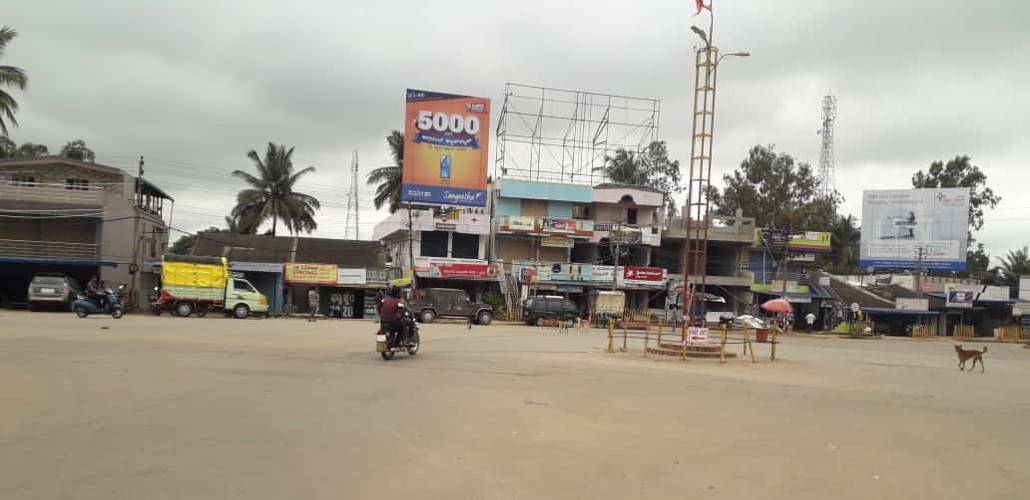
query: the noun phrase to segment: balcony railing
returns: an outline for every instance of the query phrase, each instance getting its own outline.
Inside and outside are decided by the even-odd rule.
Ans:
[[[71,260],[82,260],[93,261],[98,260],[99,253],[97,244],[51,241],[0,239],[0,257],[16,258]]]
[[[71,188],[64,184],[25,182],[5,180],[0,180],[0,200],[5,200],[91,206],[101,207],[104,202],[104,190],[102,186],[78,185]]]
[[[708,240],[725,241],[750,242],[755,240],[755,218],[746,217],[724,216],[713,215],[709,218],[708,235]],[[684,217],[677,217],[670,220],[663,234],[668,238],[684,238],[686,231]],[[694,233],[691,239],[698,239],[702,236],[700,227]]]

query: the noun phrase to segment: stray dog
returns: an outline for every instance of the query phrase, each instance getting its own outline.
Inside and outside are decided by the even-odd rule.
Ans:
[[[982,351],[962,349],[961,344],[954,346],[959,360],[959,365],[960,370],[964,370],[965,365],[968,360],[972,359],[972,364],[970,368],[971,372],[975,367],[976,363],[979,361],[983,373],[984,371],[983,353],[984,354],[988,351],[987,347],[985,345]]]

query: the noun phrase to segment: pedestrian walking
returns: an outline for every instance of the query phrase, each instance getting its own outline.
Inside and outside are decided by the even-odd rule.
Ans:
[[[318,314],[320,302],[319,292],[317,287],[311,287],[308,292],[309,313],[310,313],[308,320],[310,322],[316,322],[316,314]]]

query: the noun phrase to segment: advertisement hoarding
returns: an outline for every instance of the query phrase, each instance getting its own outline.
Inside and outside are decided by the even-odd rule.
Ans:
[[[807,254],[816,253],[829,253],[832,251],[831,240],[831,233],[825,232],[806,231],[802,233],[792,234],[787,244],[788,248],[791,252],[802,252]]]
[[[860,249],[860,265],[864,270],[877,269],[916,269],[920,267],[931,270],[965,271],[966,265],[966,256],[968,232],[969,188],[945,188],[941,189],[870,190],[863,192],[862,226]]]
[[[945,288],[946,306],[950,308],[972,308],[977,295],[980,290],[979,286],[973,285],[947,284]]]
[[[298,263],[292,262],[285,264],[285,282],[288,284],[332,285],[336,285],[338,280],[337,265],[333,264]]]
[[[484,207],[486,203],[488,144],[490,128],[490,99],[408,89],[406,93],[406,108],[404,138],[404,160],[402,178],[402,200],[417,203]]]

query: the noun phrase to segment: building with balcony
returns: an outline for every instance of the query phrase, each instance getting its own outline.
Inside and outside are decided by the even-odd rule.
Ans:
[[[68,274],[84,284],[95,275],[111,286],[124,283],[132,292],[127,298],[128,304],[139,304],[149,288],[157,284],[158,279],[150,263],[159,260],[168,241],[168,228],[164,219],[165,202],[173,199],[147,180],[137,183],[137,178],[117,168],[60,157],[0,160],[0,273],[4,278],[0,287],[0,301],[5,304],[25,304],[28,284],[36,272],[52,272]]]
[[[391,265],[410,271],[412,267],[420,287],[445,286],[465,289],[476,297],[489,290],[499,279],[498,269],[488,258],[488,243],[491,230],[488,208],[470,208],[415,207],[410,211],[406,208],[401,208],[376,225],[373,231],[373,239],[382,242]]]
[[[712,215],[709,219],[707,231],[707,260],[703,278],[708,293],[720,298],[720,302],[711,302],[705,305],[711,310],[740,312],[754,303],[752,291],[753,276],[749,264],[750,252],[755,240],[755,221],[752,217]],[[661,245],[656,254],[655,262],[657,266],[668,269],[674,290],[681,290],[683,285],[684,246],[687,238],[686,220],[680,217],[670,220],[663,231]],[[692,283],[702,281],[701,272],[691,271],[689,278]],[[698,224],[691,237],[696,240],[706,237]]]

